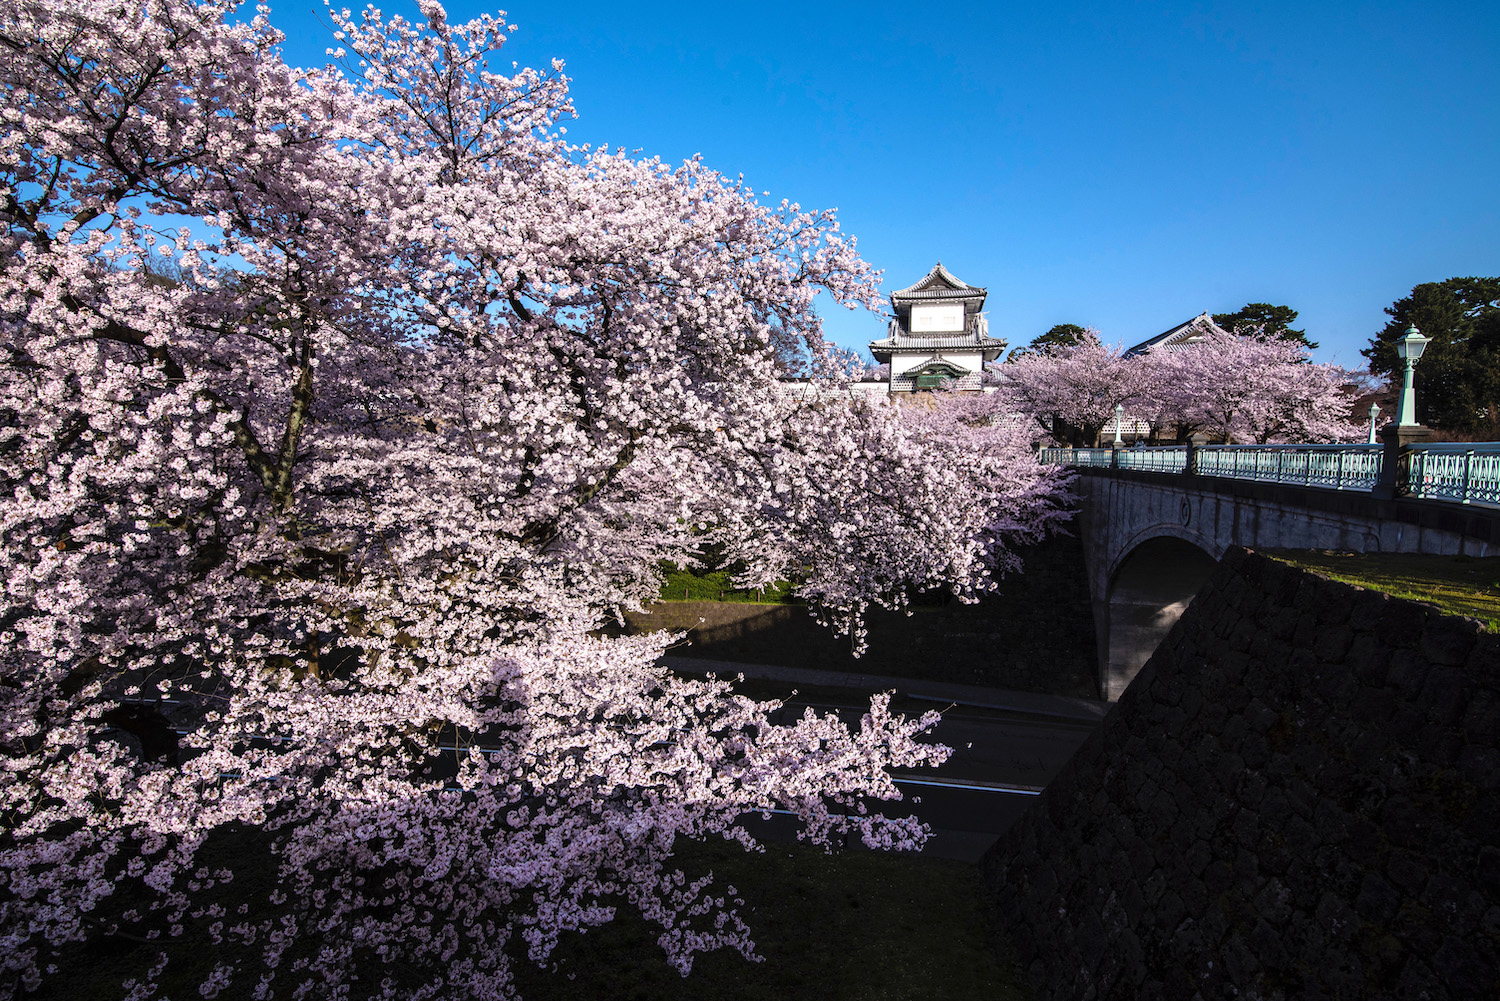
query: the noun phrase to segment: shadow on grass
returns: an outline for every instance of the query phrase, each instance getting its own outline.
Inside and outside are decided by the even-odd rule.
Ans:
[[[734,953],[701,955],[686,979],[664,961],[651,925],[632,917],[586,934],[569,936],[557,953],[558,972],[522,971],[521,994],[528,1001],[780,1001],[805,998],[833,1001],[1023,1001],[1032,997],[1020,970],[997,957],[991,921],[983,899],[978,867],[953,861],[858,851],[829,855],[804,845],[768,844],[764,854],[747,855],[733,844],[692,844],[679,851],[680,865],[690,874],[713,870],[718,885],[732,884],[746,903],[740,914],[752,928],[763,963],[748,963]]]
[[[514,966],[524,1001],[764,1001],[812,997],[826,1001],[1031,1001],[1022,972],[999,953],[977,866],[908,854],[850,851],[828,854],[805,845],[768,843],[764,853],[748,854],[734,844],[681,842],[674,863],[692,877],[714,872],[716,894],[731,884],[745,903],[739,913],[751,928],[764,962],[752,963],[729,951],[701,955],[686,979],[665,961],[654,926],[627,912],[601,929],[566,936],[545,970],[519,955]],[[142,976],[163,951],[170,957],[157,997],[199,997],[197,987],[219,962],[250,959],[242,948],[212,942],[201,922],[188,921],[182,937],[155,944],[110,937],[69,947],[56,960],[60,971],[23,998],[113,1001],[123,996],[122,982]],[[238,876],[216,896],[232,915],[241,902],[253,906],[249,919],[264,917],[274,880],[274,862],[256,831],[241,828],[212,839],[201,860],[211,867],[219,854],[234,861]],[[414,986],[424,979],[422,970],[384,968],[372,958],[359,979],[372,987],[386,975]],[[257,974],[253,964],[219,997],[225,1001],[253,998]],[[315,936],[295,948],[290,958],[319,946]],[[281,983],[272,997],[291,996],[291,983]]]

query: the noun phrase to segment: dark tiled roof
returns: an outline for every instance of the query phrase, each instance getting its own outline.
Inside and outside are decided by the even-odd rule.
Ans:
[[[949,359],[932,359],[913,369],[909,370],[903,374],[912,376],[930,369],[939,368],[952,370],[961,374],[972,370],[964,367]]]
[[[973,289],[959,290],[934,288],[910,292],[900,292],[892,293],[892,300],[943,299],[956,300],[983,299],[987,294],[985,289]]]
[[[949,273],[939,261],[927,275],[912,285],[891,293],[891,299],[958,298],[962,299],[985,296],[987,290],[966,284]]]
[[[929,337],[918,335],[902,334],[895,338],[889,337],[870,342],[870,350],[885,350],[902,349],[918,351],[937,349],[1002,349],[1009,342],[986,336],[981,338],[973,334],[953,334]]]

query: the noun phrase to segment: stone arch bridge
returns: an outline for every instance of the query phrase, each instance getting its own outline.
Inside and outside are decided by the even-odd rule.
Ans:
[[[1207,474],[1199,472],[1207,463],[1178,462],[1178,469],[1119,468],[1123,461],[1144,464],[1152,460],[1141,451],[1059,450],[1049,458],[1077,465],[1078,531],[1082,539],[1099,649],[1099,680],[1102,697],[1116,700],[1178,618],[1230,546],[1258,549],[1322,549],[1359,552],[1500,555],[1500,487],[1472,502],[1469,482],[1475,447],[1493,449],[1500,468],[1500,445],[1470,447],[1462,491],[1432,489],[1423,497],[1400,485],[1394,490],[1379,488],[1379,448],[1360,451],[1346,445],[1337,474],[1305,475],[1306,482],[1288,482],[1287,459],[1277,459],[1275,480],[1266,471],[1270,449],[1262,447],[1248,473],[1221,462]],[[1346,480],[1344,466],[1355,455],[1371,460]],[[1202,450],[1218,460],[1224,455]]]

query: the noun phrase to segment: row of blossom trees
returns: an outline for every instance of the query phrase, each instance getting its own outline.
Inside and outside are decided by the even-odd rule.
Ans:
[[[748,189],[694,161],[678,166],[567,144],[557,123],[570,112],[562,70],[497,72],[493,65],[509,26],[492,16],[456,25],[430,0],[419,21],[335,12],[347,72],[287,67],[265,11],[240,24],[232,0],[0,0],[0,240],[0,814],[0,965],[13,986],[35,987],[78,942],[141,943],[129,997],[152,997],[166,981],[210,997],[236,982],[260,996],[508,998],[516,956],[544,962],[561,935],[632,908],[661,926],[660,944],[684,972],[702,949],[754,947],[728,890],[674,871],[668,859],[678,837],[752,839],[740,818],[776,809],[797,815],[815,842],[856,835],[872,846],[917,846],[921,824],[871,811],[871,800],[900,798],[886,770],[940,761],[945,752],[919,739],[934,719],[903,720],[875,698],[858,729],[813,712],[785,724],[723,683],[682,680],[656,666],[668,638],[599,639],[597,626],[658,592],[657,560],[690,563],[710,548],[742,563],[746,587],[794,572],[818,614],[858,636],[863,609],[938,585],[972,598],[1015,566],[1008,545],[1043,534],[1059,516],[1061,473],[1035,464],[1019,436],[959,428],[834,393],[792,395],[776,379],[788,358],[829,374],[837,368],[811,306],[819,290],[850,307],[876,305],[876,278],[829,214],[757,203]],[[214,949],[200,984],[179,981],[206,957],[183,954],[182,935]]]
[[[1103,429],[1114,422],[1116,405],[1124,405],[1127,420],[1147,423],[1152,439],[1168,436],[1181,439],[1198,432],[1218,441],[1263,443],[1355,441],[1364,431],[1350,416],[1351,404],[1369,379],[1334,365],[1311,363],[1305,345],[1280,338],[1212,333],[1189,345],[1125,356],[1118,346],[1108,348],[1093,331],[1074,345],[1015,356],[986,373],[996,390],[990,405],[997,413],[1019,413],[1035,420],[1043,432],[1077,446],[1096,445]]]

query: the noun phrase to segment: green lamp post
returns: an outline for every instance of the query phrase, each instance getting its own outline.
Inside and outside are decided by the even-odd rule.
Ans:
[[[1403,460],[1403,454],[1432,436],[1431,430],[1416,423],[1415,411],[1414,368],[1431,339],[1422,335],[1413,324],[1396,343],[1397,354],[1404,364],[1403,381],[1398,400],[1397,419],[1386,427],[1381,436],[1385,444],[1379,478],[1371,494],[1378,498],[1394,498],[1408,493],[1409,462]]]
[[[1417,424],[1415,411],[1414,368],[1431,339],[1422,335],[1414,324],[1406,330],[1405,336],[1396,342],[1397,353],[1404,363],[1403,382],[1399,398],[1397,425],[1402,426],[1413,426]]]

